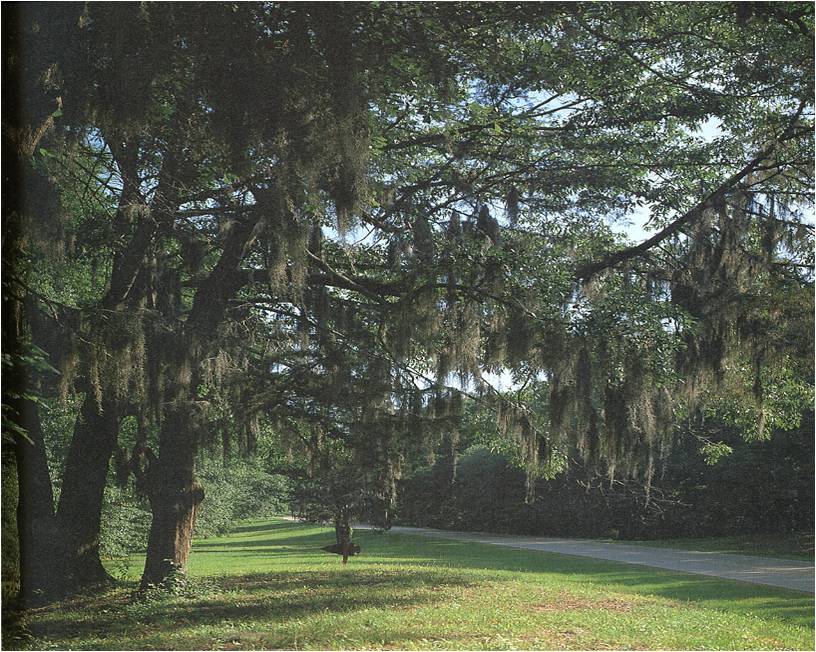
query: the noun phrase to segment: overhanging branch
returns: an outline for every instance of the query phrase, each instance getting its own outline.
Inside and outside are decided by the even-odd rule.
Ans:
[[[753,172],[771,155],[779,144],[793,137],[794,127],[807,103],[803,100],[781,136],[762,150],[758,155],[734,174],[729,177],[693,207],[684,213],[663,229],[640,244],[617,251],[608,253],[599,260],[579,267],[575,273],[576,280],[588,280],[601,271],[615,266],[632,258],[644,255],[651,249],[676,233],[696,218],[705,210],[722,201],[727,193],[732,190],[740,181]]]

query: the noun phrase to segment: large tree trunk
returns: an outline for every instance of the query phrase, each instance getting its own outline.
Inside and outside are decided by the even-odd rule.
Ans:
[[[24,274],[21,254],[25,241],[22,211],[17,198],[4,216],[3,258],[2,327],[2,345],[5,368],[6,360],[10,360],[10,367],[4,369],[2,391],[4,429],[11,426],[18,484],[18,498],[16,508],[19,552],[20,596],[23,607],[37,604],[55,591],[56,576],[53,572],[54,510],[54,498],[37,402],[31,398],[37,390],[32,378],[32,363],[33,349],[30,345],[29,318],[25,287],[20,281]],[[22,188],[24,176],[18,166],[12,166],[11,182]],[[8,198],[4,191],[4,200]]]
[[[160,457],[147,468],[148,486],[152,516],[145,566],[141,582],[142,590],[151,585],[162,585],[178,574],[185,572],[190,553],[197,509],[204,496],[203,488],[195,481],[195,433],[190,411],[182,407],[174,406],[165,417],[160,435]]]
[[[62,573],[69,588],[75,588],[107,581],[111,579],[102,564],[99,552],[102,507],[109,463],[117,441],[119,420],[115,404],[111,401],[106,401],[100,406],[90,391],[82,405],[80,414],[75,424],[73,436],[66,461],[57,517],[57,523],[60,529],[59,556]]]
[[[17,424],[25,427],[27,438],[17,437],[15,444],[18,482],[17,526],[18,531],[20,574],[20,598],[24,607],[38,604],[60,589],[60,577],[55,571],[53,548],[55,529],[53,506],[54,500],[40,421],[36,403],[25,398],[11,402],[12,409],[18,413]]]
[[[13,435],[19,494],[16,506],[20,563],[20,596],[24,607],[40,602],[54,592],[60,583],[53,552],[55,536],[54,499],[37,403],[29,397],[37,391],[32,381],[25,279],[27,262],[28,238],[33,230],[31,223],[52,225],[55,193],[50,179],[30,163],[44,135],[52,128],[63,102],[55,85],[42,83],[55,62],[49,49],[54,42],[62,42],[67,48],[72,37],[78,33],[76,26],[82,7],[45,7],[30,2],[7,8],[3,23],[3,75],[13,100],[3,104],[2,149],[4,163],[2,260],[3,298],[2,342],[4,358],[11,360],[11,369],[4,369],[2,404],[5,419],[17,430]]]

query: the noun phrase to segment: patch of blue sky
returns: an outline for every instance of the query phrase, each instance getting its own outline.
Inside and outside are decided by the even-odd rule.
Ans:
[[[122,182],[120,173],[118,167],[111,156],[110,165],[94,166],[94,174],[101,185],[104,191],[111,195],[121,192],[122,188]],[[99,160],[105,155],[110,155],[107,144],[104,140],[101,133],[98,129],[93,128],[86,131],[84,138],[85,145],[95,157]]]
[[[617,216],[606,220],[610,229],[626,238],[631,243],[636,243],[644,241],[653,235],[655,229],[649,225],[655,205],[648,203],[634,205],[630,213],[622,218]],[[723,135],[722,122],[715,116],[711,116],[692,129],[686,129],[689,135],[706,143],[710,143]]]

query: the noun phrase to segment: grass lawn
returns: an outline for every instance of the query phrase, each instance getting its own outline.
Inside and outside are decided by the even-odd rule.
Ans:
[[[648,541],[619,541],[621,543],[654,547],[662,547],[746,555],[761,556],[814,561],[814,535],[798,534],[779,535],[763,534],[737,536],[694,539],[672,539]]]
[[[26,622],[33,639],[12,639],[11,628],[4,628],[4,649],[348,649],[371,648],[426,649],[814,649],[814,598],[808,595],[747,584],[602,561],[454,541],[360,531],[355,536],[364,552],[343,567],[339,557],[318,550],[333,540],[329,529],[273,520],[246,522],[233,535],[196,541],[190,565],[191,585],[177,594],[137,600],[132,594],[143,560],[133,557],[127,568],[127,583],[102,595],[76,598],[28,613]]]

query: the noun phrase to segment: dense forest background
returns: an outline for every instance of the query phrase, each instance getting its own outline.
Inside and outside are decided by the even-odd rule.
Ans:
[[[806,532],[813,528],[813,4],[810,3],[105,3],[15,4],[4,8],[3,217],[3,590],[31,604],[111,581],[118,557],[145,550],[142,590],[184,574],[193,535],[224,532],[242,518],[284,512],[334,524],[341,545],[352,520],[616,539],[754,532]]]

